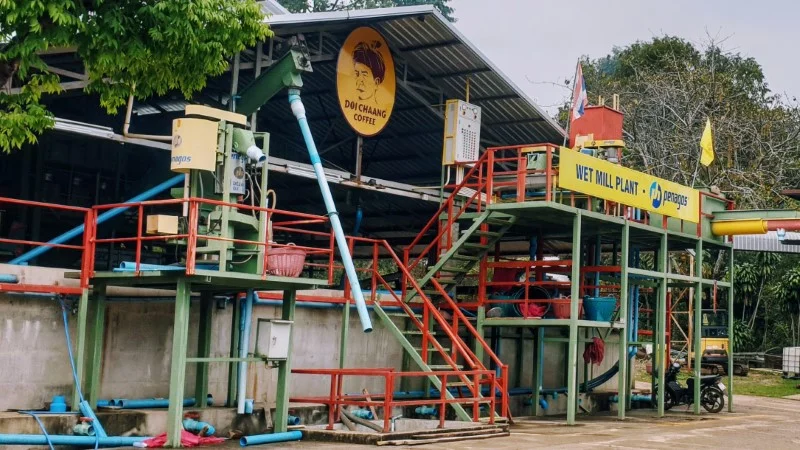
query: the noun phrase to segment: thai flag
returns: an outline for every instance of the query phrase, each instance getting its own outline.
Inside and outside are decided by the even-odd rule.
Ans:
[[[578,119],[584,115],[584,109],[588,104],[588,97],[584,78],[582,72],[581,64],[578,63],[572,97],[573,97],[572,110],[572,120]]]

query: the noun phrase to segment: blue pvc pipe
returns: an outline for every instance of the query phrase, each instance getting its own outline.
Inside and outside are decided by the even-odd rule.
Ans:
[[[303,436],[302,432],[298,431],[291,431],[287,432],[266,434],[241,437],[240,444],[243,447],[253,445],[276,443],[301,440]]]
[[[340,309],[345,305],[337,303],[311,302],[297,301],[295,305],[299,308],[316,309]],[[253,306],[280,306],[283,304],[283,300],[256,300]],[[401,307],[385,306],[381,308],[387,312],[406,312]],[[411,308],[415,312],[421,313],[421,310],[416,308]],[[372,304],[366,307],[370,310],[374,308]],[[351,303],[350,308],[356,308],[356,306]]]
[[[102,425],[96,416],[90,405],[88,401],[84,400],[79,403],[79,408],[83,416],[91,419],[91,422],[97,436],[101,438],[107,437],[107,434]]]
[[[139,263],[139,271],[185,271],[187,267],[179,265],[169,265],[145,264]],[[117,272],[136,271],[136,262],[122,262],[119,268],[114,268],[113,271]],[[195,269],[204,270],[218,270],[219,265],[197,264]]]
[[[325,205],[330,222],[342,260],[348,280],[349,280],[353,297],[363,330],[366,334],[372,331],[372,325],[357,275],[349,249],[348,243],[343,231],[336,207],[326,179],[319,155],[307,120],[305,108],[300,97],[300,89],[289,89],[289,100],[292,111],[297,120],[304,138]]]
[[[53,445],[60,446],[94,447],[96,443],[101,447],[129,447],[135,444],[151,437],[106,437],[86,436],[64,435],[50,435],[46,437],[43,435],[19,434],[0,434],[0,445],[16,445],[43,446],[48,444],[48,438]]]
[[[374,418],[371,411],[366,409],[353,409],[355,410],[350,410],[349,412],[356,417],[363,419],[369,420],[373,420]]]
[[[243,303],[243,322],[242,331],[240,335],[239,358],[246,358],[249,350],[253,306],[256,295],[254,289],[248,289],[246,297]],[[238,383],[237,410],[238,414],[245,414],[246,405],[245,404],[246,400],[247,368],[247,361],[240,361],[238,364]]]
[[[18,279],[16,275],[6,274],[0,274],[0,283],[10,283],[14,284],[18,283]]]
[[[428,416],[436,415],[438,412],[437,408],[425,406],[420,406],[415,409],[415,413],[419,415]]]
[[[173,177],[161,183],[126,201],[125,203],[134,203],[147,200],[180,183],[184,183],[185,175],[181,174]],[[9,264],[19,265],[26,263],[32,259],[52,249],[54,247],[46,246],[39,246],[10,261]],[[84,225],[80,225],[47,242],[47,244],[62,244],[84,233]],[[117,207],[109,210],[97,216],[96,223],[98,225],[126,211],[130,207]]]
[[[300,425],[301,421],[299,417],[291,415],[287,415],[287,425],[292,426]]]
[[[123,409],[139,409],[162,408],[169,408],[169,399],[113,399],[107,403],[107,406],[114,406]],[[183,407],[190,407],[195,406],[196,402],[194,398],[189,398],[183,400]],[[98,401],[98,406],[100,406],[100,401]]]

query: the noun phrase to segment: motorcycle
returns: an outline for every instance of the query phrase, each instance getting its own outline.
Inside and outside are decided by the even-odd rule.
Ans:
[[[686,387],[682,386],[677,380],[677,376],[680,370],[681,365],[678,363],[673,363],[665,375],[665,379],[666,387],[664,395],[664,406],[667,410],[675,406],[682,405],[691,405],[694,400],[694,388],[695,378],[688,378]],[[718,413],[724,408],[726,387],[721,381],[721,375],[709,375],[700,377],[701,388],[700,399],[701,404],[706,411],[713,413]],[[658,387],[656,384],[653,390],[653,402],[657,399]]]

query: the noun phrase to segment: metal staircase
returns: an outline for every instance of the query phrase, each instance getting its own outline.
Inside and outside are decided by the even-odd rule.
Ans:
[[[405,312],[406,329],[402,329],[391,319],[399,317],[388,313],[378,305],[374,306],[376,313],[401,344],[409,358],[424,372],[430,372],[429,381],[441,394],[441,379],[439,373],[452,373],[456,381],[446,383],[448,389],[443,394],[450,400],[463,392],[476,397],[484,397],[481,393],[488,391],[485,403],[491,403],[497,394],[500,401],[500,409],[490,412],[492,420],[504,416],[510,420],[508,401],[508,368],[492,350],[464,313],[452,293],[483,260],[515,222],[516,217],[485,210],[486,164],[487,155],[485,155],[468,171],[463,180],[454,190],[404,253],[404,261],[397,261],[403,280],[403,291],[400,303]],[[498,368],[490,378],[464,375],[458,371],[481,370],[488,371],[483,354]],[[481,420],[479,411],[473,410],[471,416],[460,404],[450,403],[459,419],[477,422]],[[434,229],[438,231],[435,238],[412,261],[411,252]],[[416,278],[411,275],[413,270],[432,259],[436,259],[423,276]],[[458,223],[468,223],[469,227],[460,234],[455,231]],[[465,339],[474,341],[474,352]],[[440,360],[432,364],[435,356]]]

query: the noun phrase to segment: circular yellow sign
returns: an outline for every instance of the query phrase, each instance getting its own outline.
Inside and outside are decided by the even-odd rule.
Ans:
[[[340,107],[349,125],[360,135],[368,137],[379,134],[388,123],[395,103],[396,80],[394,62],[389,48],[384,38],[375,29],[368,27],[361,27],[352,31],[344,43],[338,57],[337,70],[337,90]]]

